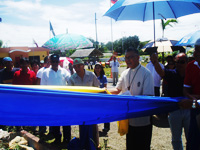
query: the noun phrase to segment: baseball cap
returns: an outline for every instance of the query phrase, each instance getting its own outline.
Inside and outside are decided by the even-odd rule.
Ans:
[[[75,60],[74,58],[73,65],[73,66],[79,64],[84,64],[84,63],[80,58],[76,58]]]
[[[9,57],[4,57],[3,60],[3,62],[10,61],[11,61],[13,60]]]
[[[50,60],[59,61],[59,55],[55,54],[53,54],[50,56]]]
[[[200,46],[200,37],[199,39],[197,39],[196,43],[195,41],[195,46]]]
[[[100,66],[102,65],[98,62],[94,65],[97,66],[95,65],[100,65]]]

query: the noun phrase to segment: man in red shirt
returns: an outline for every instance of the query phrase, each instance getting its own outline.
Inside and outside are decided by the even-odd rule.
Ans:
[[[191,61],[188,65],[186,71],[186,77],[184,83],[184,87],[185,87],[184,89],[185,95],[192,99],[193,100],[199,99],[200,97],[200,39],[196,41],[194,55],[195,60]]]
[[[20,60],[20,64],[21,68],[20,70],[15,72],[13,79],[13,83],[12,81],[13,84],[22,85],[32,85],[36,84],[36,75],[34,71],[32,71],[28,68],[29,66],[29,60],[26,58],[22,58]]]
[[[21,58],[20,61],[20,65],[21,69],[20,70],[15,72],[14,75],[13,79],[12,84],[23,85],[32,85],[36,84],[36,76],[35,72],[30,70],[29,67],[29,60],[26,58]],[[35,132],[35,127],[31,127],[31,129],[30,130],[34,132]],[[20,130],[20,128],[18,125],[17,130]]]
[[[186,74],[184,82],[184,94],[190,99],[188,100],[183,100],[180,104],[182,107],[187,108],[192,108],[190,112],[191,117],[190,121],[190,125],[188,137],[187,146],[187,150],[200,149],[200,142],[199,144],[200,138],[200,131],[198,125],[199,127],[200,120],[199,116],[200,112],[199,105],[197,101],[199,98],[200,100],[200,39],[198,39],[195,44],[194,56],[195,60],[188,63],[186,70]]]

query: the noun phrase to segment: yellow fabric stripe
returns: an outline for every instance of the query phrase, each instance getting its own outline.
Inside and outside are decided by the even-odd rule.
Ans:
[[[31,88],[42,89],[57,90],[77,92],[92,93],[103,93],[107,92],[105,93],[109,94],[111,93],[107,90],[108,89],[95,87],[83,86],[57,86],[41,85],[7,85],[10,86],[15,86],[22,87]]]

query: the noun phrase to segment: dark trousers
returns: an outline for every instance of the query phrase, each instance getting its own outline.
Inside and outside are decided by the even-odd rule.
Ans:
[[[200,114],[200,112],[199,108],[195,109],[191,109],[190,112],[190,123],[188,136],[187,140],[188,139],[187,141],[186,150],[200,150],[200,130],[198,126],[198,120],[196,120],[200,118],[196,118],[198,117],[196,116]]]
[[[131,126],[129,126],[128,133],[126,136],[126,149],[129,150],[150,150],[151,141],[152,133],[152,123],[151,125],[135,127]]]
[[[80,125],[79,127],[80,135],[80,139],[81,147],[82,149],[91,150],[96,150],[95,144],[96,145],[98,146],[99,143],[98,138],[98,126],[96,125]]]
[[[39,134],[41,134],[41,135],[46,133],[46,126],[39,126]]]
[[[65,139],[66,142],[70,142],[71,138],[71,126],[63,126],[63,142]]]
[[[104,123],[104,129],[106,129],[110,130],[110,123]]]
[[[154,92],[155,96],[160,96],[160,87],[154,87]]]
[[[61,143],[61,137],[60,126],[51,126],[50,129],[50,133],[52,133],[55,139],[56,144],[57,143]]]

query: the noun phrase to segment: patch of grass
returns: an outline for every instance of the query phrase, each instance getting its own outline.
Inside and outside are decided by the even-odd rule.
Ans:
[[[145,67],[146,67],[147,63],[148,62],[141,62],[141,65]]]
[[[104,68],[104,71],[107,78],[110,78],[111,74],[111,68]]]
[[[107,78],[110,78],[111,74],[111,68],[109,67],[104,67],[104,71]],[[126,69],[127,66],[125,62],[122,62],[120,65],[120,67],[125,67]],[[148,62],[140,62],[142,66],[146,67],[147,63]],[[94,72],[94,69],[89,69],[91,70],[86,69],[87,71]],[[120,75],[119,74],[119,76],[120,76]]]

